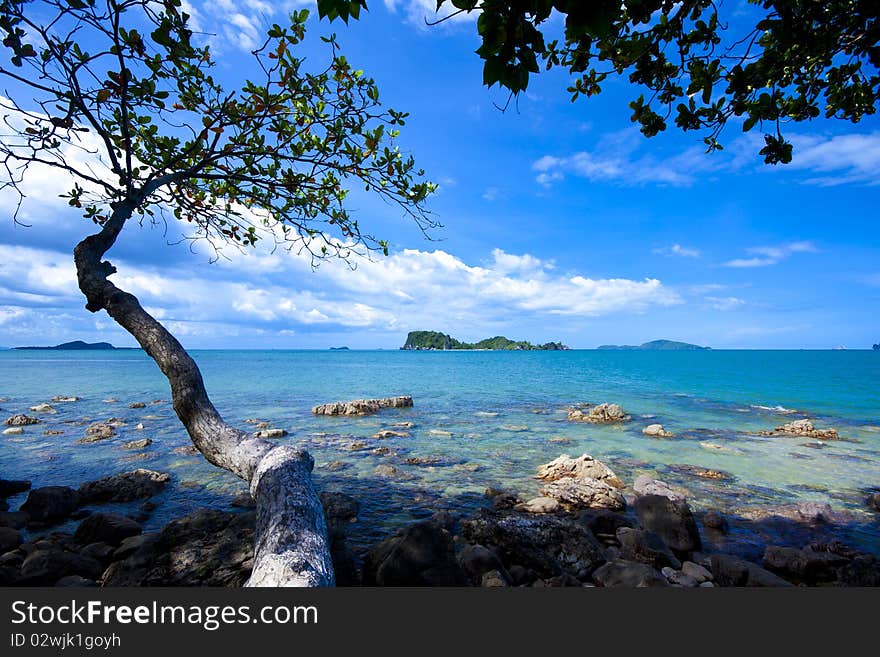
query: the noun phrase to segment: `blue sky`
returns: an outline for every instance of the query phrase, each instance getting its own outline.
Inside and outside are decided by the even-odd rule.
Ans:
[[[412,114],[399,142],[441,187],[429,206],[444,227],[433,232],[430,241],[396,211],[367,197],[353,198],[363,226],[391,242],[391,257],[360,261],[353,271],[341,263],[326,263],[314,272],[305,259],[286,253],[228,254],[212,265],[206,249],[177,243],[180,229],[128,226],[110,256],[120,271],[116,277],[191,348],[260,348],[398,348],[409,330],[433,328],[469,341],[497,334],[536,341],[560,340],[576,348],[668,338],[727,348],[868,348],[880,339],[880,241],[876,226],[880,195],[880,120],[871,116],[856,125],[822,120],[791,127],[787,135],[795,144],[795,161],[786,167],[767,167],[758,155],[760,134],[743,135],[733,124],[724,135],[725,152],[706,156],[697,136],[670,131],[648,141],[630,124],[627,102],[635,96],[624,81],[613,82],[596,98],[569,103],[566,74],[557,71],[534,78],[527,94],[502,114],[505,94],[482,87],[477,35],[469,19],[426,28],[423,18],[434,0],[373,0],[369,12],[349,26],[310,20],[309,57],[321,57],[316,35],[336,32],[348,60],[378,80],[383,102]],[[50,344],[69,339],[102,340],[130,346],[134,342],[105,315],[87,313],[75,282],[70,250],[92,228],[55,197],[70,186],[54,175],[37,173],[28,182],[27,228],[0,221],[0,345]],[[218,76],[231,84],[248,75],[248,54],[264,28],[285,18],[280,5],[259,0],[190,1],[199,27],[210,34],[219,64]]]

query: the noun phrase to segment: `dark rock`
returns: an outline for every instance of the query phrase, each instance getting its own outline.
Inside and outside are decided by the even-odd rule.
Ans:
[[[870,508],[875,511],[880,511],[880,492],[875,492],[868,498],[867,503]]]
[[[453,540],[449,532],[429,520],[408,526],[397,535],[384,541],[375,547],[367,554],[364,564],[364,583],[368,585],[391,586],[459,586],[467,583],[467,578],[455,560]]]
[[[140,524],[125,516],[112,513],[95,513],[81,522],[74,535],[74,539],[85,545],[97,542],[103,542],[109,545],[117,546],[126,538],[140,534],[142,530]]]
[[[710,560],[710,569],[713,575],[715,583],[720,586],[753,587],[788,587],[792,584],[758,565],[730,555],[720,554],[713,554]]]
[[[703,523],[705,527],[725,534],[729,531],[729,524],[726,518],[720,513],[713,511],[708,511],[703,517]]]
[[[8,418],[5,422],[6,426],[17,427],[37,424],[41,421],[37,418],[23,414],[17,414]]]
[[[4,512],[0,513],[0,527],[10,527],[16,529],[23,529],[27,524],[28,520],[28,516],[25,512],[18,511],[16,512]]]
[[[838,568],[848,563],[849,559],[841,555],[826,551],[815,551],[809,548],[804,549],[776,546],[768,546],[765,551],[763,559],[763,564],[765,568],[787,579],[812,585],[836,581]]]
[[[457,557],[458,562],[464,571],[475,585],[480,585],[485,575],[490,572],[497,572],[506,583],[512,582],[512,578],[495,552],[490,549],[478,544],[467,544],[460,551]]]
[[[0,499],[4,499],[13,495],[29,490],[31,486],[31,481],[15,480],[10,480],[0,479]]]
[[[106,563],[110,561],[115,551],[115,547],[102,542],[96,542],[85,545],[79,552],[83,555],[94,559],[103,563]]]
[[[23,542],[20,532],[16,529],[8,527],[0,527],[0,554],[3,554],[20,546]]]
[[[344,525],[348,523],[356,521],[360,506],[359,502],[351,496],[337,492],[321,492],[319,496],[327,519],[328,525]]]
[[[626,587],[630,588],[655,587],[663,587],[668,586],[668,582],[662,575],[649,565],[643,563],[623,560],[617,560],[605,564],[597,569],[593,574],[593,580],[599,585],[605,587]]]
[[[113,475],[94,481],[85,483],[80,486],[79,491],[84,504],[111,502],[126,502],[151,497],[161,491],[170,480],[170,475],[145,469],[139,469],[132,471]]]
[[[103,586],[242,586],[249,576],[253,559],[253,538],[255,517],[253,513],[226,512],[203,508],[188,516],[173,521],[166,525],[155,540],[145,540],[137,550],[125,559],[113,563],[104,571]]]
[[[20,510],[28,515],[29,523],[53,524],[65,519],[79,507],[81,499],[80,495],[74,490],[68,487],[60,486],[49,486],[31,490]]]
[[[96,587],[97,583],[92,579],[85,578],[78,575],[71,575],[60,578],[55,584],[55,587],[74,587],[79,588]]]
[[[580,579],[587,579],[594,569],[604,561],[601,544],[584,524],[569,516],[522,514],[513,512],[481,510],[473,517],[462,522],[462,535],[467,542],[482,545],[494,550],[504,564],[518,564],[535,572],[538,577],[545,579],[568,573]]]
[[[158,540],[158,534],[153,533],[151,534],[142,534],[131,536],[122,540],[118,548],[112,551],[112,559],[115,561],[127,558],[142,548],[149,543]]]
[[[871,555],[859,555],[853,559],[839,570],[839,584],[845,586],[876,587],[880,587],[880,560]]]
[[[230,505],[234,507],[252,509],[256,508],[256,503],[250,493],[244,492],[234,497],[230,503]]]
[[[635,510],[642,528],[657,534],[673,551],[683,554],[701,548],[701,541],[694,518],[689,507],[686,502],[673,500],[663,496],[653,495],[646,495],[637,498],[635,502]]]
[[[578,520],[584,523],[592,532],[595,536],[601,540],[607,537],[616,539],[617,530],[623,527],[632,527],[632,522],[624,516],[618,513],[605,509],[593,509],[581,511],[578,515]]]
[[[533,571],[517,564],[509,566],[508,571],[512,583],[516,586],[521,586],[529,584],[533,582],[537,579],[537,574]]]
[[[485,491],[485,496],[491,499],[493,507],[497,510],[511,509],[522,501],[518,496],[512,493],[491,488],[490,488]]]
[[[617,537],[620,542],[620,555],[623,560],[645,563],[658,570],[668,566],[677,570],[681,568],[681,563],[657,534],[642,530],[623,527],[617,531]]]
[[[94,580],[99,578],[103,569],[102,565],[94,559],[73,552],[58,548],[36,550],[31,553],[22,564],[18,583],[22,585],[45,586],[51,586],[63,577],[75,575]]]

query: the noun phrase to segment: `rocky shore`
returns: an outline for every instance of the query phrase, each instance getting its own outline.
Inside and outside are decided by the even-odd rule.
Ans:
[[[809,502],[780,505],[751,519],[691,508],[688,490],[643,473],[627,482],[605,463],[588,454],[562,455],[536,468],[534,476],[540,495],[523,498],[514,492],[489,488],[477,511],[436,510],[431,517],[399,527],[395,534],[352,549],[351,532],[358,527],[361,505],[356,498],[341,492],[321,492],[339,586],[472,586],[495,587],[598,586],[602,587],[829,586],[880,586],[880,559],[824,536],[841,519],[829,505]],[[29,481],[0,479],[0,586],[241,586],[247,581],[253,561],[254,502],[246,492],[230,500],[230,509],[202,509],[170,522],[156,532],[143,529],[173,476],[143,467],[73,486],[32,487]],[[750,559],[718,548],[743,520],[773,527],[772,540],[756,546]],[[383,409],[413,406],[411,396],[328,404],[314,408],[315,414],[371,414]],[[631,422],[632,418],[618,404],[580,405],[567,411],[569,421],[602,424]],[[817,428],[808,420],[796,420],[760,434],[771,437],[806,437],[822,440],[841,440],[836,430]],[[109,440],[124,421],[112,418],[86,425],[80,443]],[[409,438],[413,422],[392,422],[371,438],[384,441]],[[41,422],[40,418],[18,413],[5,421],[9,429],[23,430]],[[722,471],[681,465],[690,476],[722,480],[729,476]],[[648,424],[641,432],[652,439],[673,437],[661,424]],[[405,465],[431,467],[443,463],[434,456],[404,458]],[[402,479],[397,467],[386,464],[376,467],[377,479]],[[258,430],[279,438],[287,433],[258,420],[248,420]],[[871,493],[866,508],[880,512],[880,493]],[[121,445],[134,450],[150,445],[149,437]],[[51,415],[54,409],[48,403],[29,409],[36,414]],[[10,510],[7,498],[27,495],[17,510]],[[126,505],[124,513],[109,505]],[[54,404],[77,398],[55,398]]]

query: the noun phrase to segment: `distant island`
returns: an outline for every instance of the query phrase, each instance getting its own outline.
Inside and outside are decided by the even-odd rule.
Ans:
[[[602,350],[642,350],[673,351],[708,350],[712,348],[688,343],[668,340],[654,340],[637,346],[629,345],[602,345],[596,348]]]
[[[876,344],[873,344],[873,347],[872,347],[874,351],[880,351],[880,343]]]
[[[400,350],[522,350],[526,351],[535,350],[566,350],[570,348],[560,342],[549,342],[542,345],[534,345],[527,341],[514,341],[502,336],[497,336],[485,339],[475,343],[462,342],[446,334],[434,331],[413,331],[408,333],[406,341]]]
[[[120,349],[107,342],[88,343],[81,341],[73,341],[54,346],[42,347],[33,346],[21,347],[14,347],[15,350],[115,350]]]
[[[339,347],[330,347],[329,349],[332,351],[341,351],[348,350],[350,349],[346,346],[343,346]]]

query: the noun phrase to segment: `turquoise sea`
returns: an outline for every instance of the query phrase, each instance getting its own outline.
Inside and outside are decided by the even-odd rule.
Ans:
[[[731,516],[734,532],[726,540],[744,550],[774,539],[762,523],[746,521],[765,516],[774,508],[804,501],[828,502],[842,519],[834,534],[862,548],[880,553],[879,517],[866,508],[865,496],[880,486],[880,353],[865,351],[727,351],[655,352],[574,350],[559,352],[258,351],[194,351],[213,400],[226,419],[246,429],[246,419],[259,419],[290,432],[283,440],[307,446],[315,458],[318,487],[348,493],[360,499],[363,509],[351,535],[356,550],[364,548],[406,523],[445,508],[466,511],[487,503],[483,493],[488,486],[513,491],[526,498],[537,494],[534,468],[565,452],[573,456],[586,452],[604,461],[631,485],[637,474],[647,473],[688,490],[695,511],[719,510]],[[171,473],[173,480],[145,525],[154,530],[173,518],[204,505],[228,508],[231,498],[247,489],[241,481],[195,457],[172,451],[189,443],[168,402],[168,385],[152,361],[140,351],[92,352],[0,351],[0,407],[5,418],[58,395],[78,395],[80,402],[53,404],[58,412],[20,434],[0,436],[0,478],[29,478],[35,485],[72,485],[139,466]],[[313,417],[310,407],[323,402],[402,394],[414,397],[413,409],[394,409],[366,418]],[[568,422],[565,409],[580,402],[619,402],[633,419],[623,425],[601,426]],[[808,438],[759,436],[755,433],[801,417],[811,417],[818,428],[836,427],[843,440],[823,443]],[[114,439],[86,445],[76,444],[88,423],[113,417],[125,422]],[[372,438],[377,431],[400,422],[413,422],[409,437]],[[673,438],[649,438],[640,430],[657,421],[675,434]],[[148,436],[154,443],[140,452],[122,449],[122,443]],[[728,473],[727,480],[704,479],[684,465]],[[421,457],[437,461],[428,465],[407,464],[406,459]],[[144,409],[128,409],[129,402],[148,402]],[[45,430],[64,431],[60,436],[45,436]],[[12,509],[25,497],[10,498]]]

